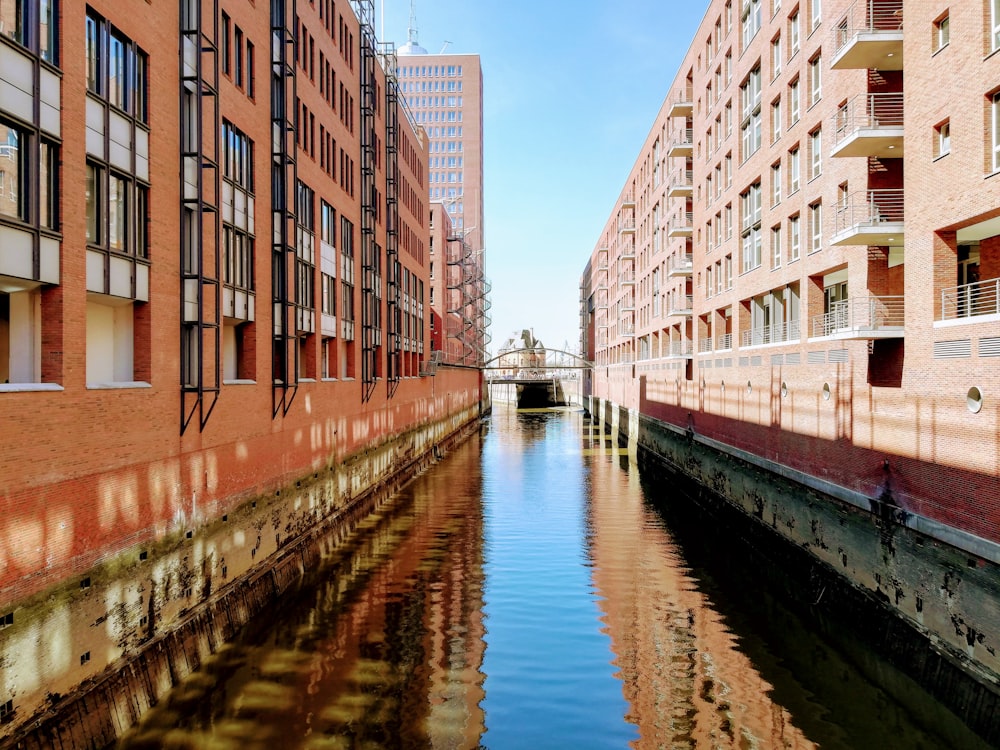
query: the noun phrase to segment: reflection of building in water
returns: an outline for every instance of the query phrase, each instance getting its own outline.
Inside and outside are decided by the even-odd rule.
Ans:
[[[738,650],[735,637],[696,586],[667,535],[644,508],[637,472],[623,474],[611,448],[608,461],[597,458],[591,462],[590,547],[594,580],[631,711],[627,719],[639,726],[640,736],[634,748],[746,746],[754,747],[811,748],[815,746],[792,721],[789,711],[769,698],[772,688],[745,654]]]

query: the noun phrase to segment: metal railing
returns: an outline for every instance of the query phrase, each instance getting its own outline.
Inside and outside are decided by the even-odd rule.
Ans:
[[[681,357],[686,358],[692,356],[693,352],[692,342],[687,340],[669,342],[666,356],[674,358]]]
[[[876,225],[890,223],[901,223],[904,219],[904,192],[902,188],[894,189],[876,189],[860,191],[849,196],[846,203],[837,206],[835,234],[851,228],[862,225]]]
[[[874,93],[858,95],[848,101],[834,116],[834,145],[838,144],[857,131],[863,129],[892,128],[902,128],[904,123],[903,92],[893,92],[891,93]]]
[[[800,330],[799,321],[793,320],[784,323],[780,323],[753,328],[741,332],[740,346],[746,347],[777,343],[796,341],[800,340]]]
[[[671,257],[668,263],[668,274],[669,274],[675,271],[691,271],[693,268],[693,261],[692,254],[688,253],[689,254],[684,254],[679,257]]]
[[[618,230],[620,233],[629,231],[634,232],[635,230],[635,218],[626,217],[624,218],[620,218],[618,222]]]
[[[693,226],[693,211],[685,211],[674,214],[673,219],[671,222],[672,228],[679,229],[687,229]]]
[[[682,314],[686,314],[691,312],[693,307],[693,295],[674,295],[669,298],[668,310],[667,315]]]
[[[859,34],[880,32],[901,31],[903,27],[903,0],[866,0],[852,4],[834,27],[834,51],[835,55]]]
[[[716,345],[715,349],[718,351],[732,350],[732,335],[730,332],[725,334],[719,334],[716,338]]]
[[[703,338],[699,339],[698,348],[699,353],[707,353],[713,351],[713,340],[710,336],[709,338]]]
[[[669,176],[669,183],[670,187],[693,187],[693,170],[688,169],[672,171]]]
[[[1000,279],[994,278],[949,288],[942,290],[941,295],[941,320],[953,320],[978,316],[1000,314]]]
[[[693,128],[687,128],[683,130],[671,141],[669,149],[680,148],[691,148],[693,145]]]
[[[670,104],[693,105],[693,87],[684,87],[673,91],[670,97]]]
[[[635,284],[635,273],[634,269],[627,269],[621,271],[619,275],[619,284]]]
[[[860,296],[832,303],[829,312],[812,317],[812,337],[830,336],[839,331],[876,331],[882,329],[895,329],[904,327],[904,296]]]

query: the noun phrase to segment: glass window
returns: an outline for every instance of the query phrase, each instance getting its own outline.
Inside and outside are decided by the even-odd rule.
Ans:
[[[797,191],[800,186],[800,151],[798,147],[789,151],[789,193],[791,194]]]
[[[789,85],[789,108],[790,124],[793,125],[798,122],[800,115],[800,88],[798,78]]]
[[[99,36],[99,22],[94,18],[88,15],[86,21],[86,48],[87,70],[87,84],[90,91],[98,94],[102,93],[100,70],[101,58]]]
[[[103,169],[89,162],[86,168],[85,190],[86,208],[86,241],[91,244],[98,244],[101,240],[101,220],[100,215],[102,180]]]
[[[814,105],[821,99],[822,91],[822,70],[821,57],[817,56],[810,63],[810,106]]]
[[[799,13],[795,12],[789,19],[790,56],[794,56],[800,49],[800,20]]]
[[[948,15],[946,15],[934,23],[934,50],[936,51],[947,45],[950,39],[950,23]]]
[[[3,0],[0,4],[0,34],[26,46],[28,45],[26,22],[26,0]]]
[[[39,151],[40,168],[39,173],[39,222],[42,227],[54,230],[58,229],[57,219],[58,189],[57,181],[58,155],[57,146],[42,141]]]
[[[991,36],[992,50],[1000,49],[1000,0],[990,0],[992,33]]]
[[[818,129],[810,134],[811,165],[810,174],[810,179],[818,177],[822,171],[822,134],[820,129]]]
[[[127,232],[128,228],[127,215],[128,208],[127,195],[127,184],[125,180],[113,174],[109,178],[108,194],[109,198],[108,205],[109,211],[108,234],[108,243],[111,249],[123,251],[127,248]]]
[[[797,214],[789,218],[789,261],[793,261],[798,259],[800,255],[800,218]]]
[[[996,171],[1000,170],[1000,93],[993,94],[991,111],[992,113],[992,170]],[[1000,4],[1000,0],[995,1]]]
[[[821,249],[822,235],[822,206],[821,202],[817,202],[809,206],[810,214],[810,252],[815,252]]]

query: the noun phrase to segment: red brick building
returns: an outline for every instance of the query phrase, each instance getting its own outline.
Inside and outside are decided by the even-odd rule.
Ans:
[[[1000,5],[992,0],[955,4],[924,0],[711,0],[587,265],[581,283],[581,345],[596,365],[591,385],[593,397],[626,410],[632,431],[645,417],[771,476],[795,477],[800,498],[817,488],[860,509],[888,505],[901,525],[917,531],[913,549],[949,549],[967,570],[992,571],[1000,556],[1000,198]],[[968,592],[962,605],[935,592],[933,571],[922,579],[886,553],[855,569],[809,536],[808,529],[785,534],[865,588],[882,594],[897,574],[897,611],[997,672],[989,598]],[[776,515],[794,501],[773,498]]]
[[[479,374],[438,369],[433,377],[421,376],[430,353],[428,156],[425,130],[414,123],[401,97],[393,48],[374,39],[372,1],[304,0],[252,4],[235,0],[187,0],[171,4],[13,0],[0,5],[0,416],[0,615],[11,645],[24,603],[114,561],[153,560],[156,545],[174,537],[193,539],[245,504],[416,430],[478,410]],[[3,674],[2,689],[17,697],[17,678]],[[284,536],[263,541],[262,557],[279,547]]]

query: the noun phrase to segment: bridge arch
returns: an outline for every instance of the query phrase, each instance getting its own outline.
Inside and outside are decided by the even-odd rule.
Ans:
[[[530,369],[593,369],[594,363],[576,354],[564,350],[541,347],[528,348],[523,346],[522,348],[505,350],[483,363],[483,369],[510,369],[512,365],[497,365],[502,358],[523,353],[535,354],[544,353],[546,357],[546,365],[532,365]],[[559,355],[570,360],[573,364],[560,363],[556,364],[548,364],[548,357],[549,353]]]

